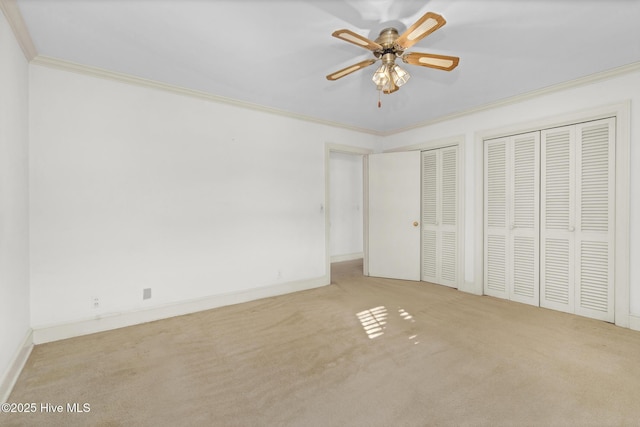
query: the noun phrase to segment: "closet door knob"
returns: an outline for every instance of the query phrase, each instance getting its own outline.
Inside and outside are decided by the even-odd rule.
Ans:
[[[413,223],[414,228],[415,226],[416,228],[419,224],[419,222],[415,221]]]

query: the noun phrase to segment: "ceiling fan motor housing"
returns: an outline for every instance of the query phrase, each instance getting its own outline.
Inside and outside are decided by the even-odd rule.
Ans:
[[[374,55],[378,58],[382,57],[383,61],[388,62],[390,56],[387,55],[391,54],[392,55],[390,60],[393,61],[397,56],[401,56],[403,51],[394,45],[396,40],[399,36],[397,29],[390,27],[382,30],[379,35],[375,42],[382,46],[384,50],[374,52]],[[387,59],[385,61],[385,56]]]

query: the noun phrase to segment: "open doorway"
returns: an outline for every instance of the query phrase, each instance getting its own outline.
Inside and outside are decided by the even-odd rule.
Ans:
[[[365,241],[366,196],[365,163],[365,155],[371,153],[371,150],[354,147],[333,145],[327,144],[325,160],[325,168],[326,208],[325,212],[326,234],[326,246],[327,274],[331,277],[331,263],[363,259],[366,246]]]
[[[364,202],[363,185],[363,155],[350,153],[330,152],[330,224],[330,257],[332,263],[346,261],[363,258],[363,206]]]

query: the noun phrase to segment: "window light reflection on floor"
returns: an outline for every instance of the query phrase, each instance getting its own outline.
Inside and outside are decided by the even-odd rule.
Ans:
[[[383,330],[385,329],[387,314],[387,309],[383,306],[380,306],[359,312],[357,315],[365,331],[371,340],[384,334]]]
[[[388,309],[384,306],[380,306],[359,312],[357,316],[363,328],[371,340],[384,334],[386,327],[388,315]],[[416,319],[405,310],[399,307],[398,312],[399,316],[404,320],[414,323]],[[415,340],[413,344],[417,344],[420,342],[416,340],[417,335],[411,335],[408,340]]]
[[[411,322],[415,322],[416,321],[412,319],[414,318],[407,312],[403,309],[401,307],[398,311],[401,317],[406,320],[411,320]]]

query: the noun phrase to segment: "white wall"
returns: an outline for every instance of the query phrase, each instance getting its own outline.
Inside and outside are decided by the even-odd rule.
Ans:
[[[4,388],[9,386],[12,366],[17,355],[30,330],[29,306],[28,249],[28,104],[28,64],[3,14],[0,11],[0,402],[3,401]]]
[[[465,135],[465,282],[474,281],[475,157],[482,152],[476,149],[476,133],[631,99],[633,106],[640,100],[640,72],[635,72],[476,113],[383,138],[101,78],[35,65],[30,66],[30,185],[30,204],[26,203],[26,100],[25,62],[3,20],[2,79],[2,118],[13,125],[2,127],[3,173],[3,187],[3,221],[15,221],[5,242],[13,246],[0,261],[11,259],[11,268],[2,271],[13,283],[8,291],[11,308],[1,312],[17,327],[3,332],[2,343],[18,342],[29,328],[22,318],[31,312],[31,327],[39,328],[281,284],[325,277],[324,216],[324,144],[328,142],[375,149],[388,149]],[[631,260],[640,255],[640,199],[637,184],[640,151],[634,148],[640,128],[640,115],[631,111]],[[631,314],[640,315],[640,265],[631,263]],[[31,279],[31,306],[26,302],[29,259]],[[142,288],[152,288],[152,300],[142,301]],[[30,258],[25,255],[28,223],[30,227]],[[352,250],[330,247],[331,255]],[[0,361],[9,359],[12,349],[0,354]],[[351,236],[347,244],[363,240],[358,236]],[[93,308],[94,297],[99,299],[99,308]],[[24,220],[30,205],[30,223]]]
[[[39,328],[119,313],[325,276],[324,159],[326,142],[367,147],[374,141],[374,136],[135,85],[34,65],[30,68],[31,170],[31,276],[32,328]],[[152,299],[142,301],[142,288],[152,288]],[[92,307],[97,296],[101,307]]]
[[[363,249],[363,156],[358,154],[352,154],[336,152],[331,152],[330,157],[330,255],[335,259],[339,260],[345,257],[362,255]]]
[[[640,124],[640,113],[637,106],[640,105],[640,71],[636,71],[599,81],[543,95],[516,103],[498,107],[397,134],[386,138],[383,143],[385,149],[407,146],[464,134],[465,142],[465,281],[474,282],[475,216],[476,209],[475,202],[475,156],[482,155],[482,149],[476,146],[476,133],[492,130],[573,113],[621,102],[631,100],[630,136],[630,162],[631,166],[630,189],[630,313],[636,316],[640,315],[640,265],[633,260],[640,259],[640,189]]]
[[[95,77],[31,65],[31,257],[32,327],[39,328],[112,314],[325,276],[323,150],[325,142],[371,148],[377,151],[465,135],[465,282],[474,282],[475,156],[482,152],[475,149],[476,133],[632,99],[633,105],[640,100],[640,71],[480,112],[383,138]],[[631,142],[631,259],[638,256],[640,198],[634,196],[640,153]],[[631,314],[640,315],[640,267],[631,263]],[[631,114],[631,134],[634,139],[640,129],[639,114]],[[142,288],[152,287],[153,299],[142,302]],[[101,301],[98,309],[91,307],[95,296]],[[331,254],[348,251],[330,247]]]

